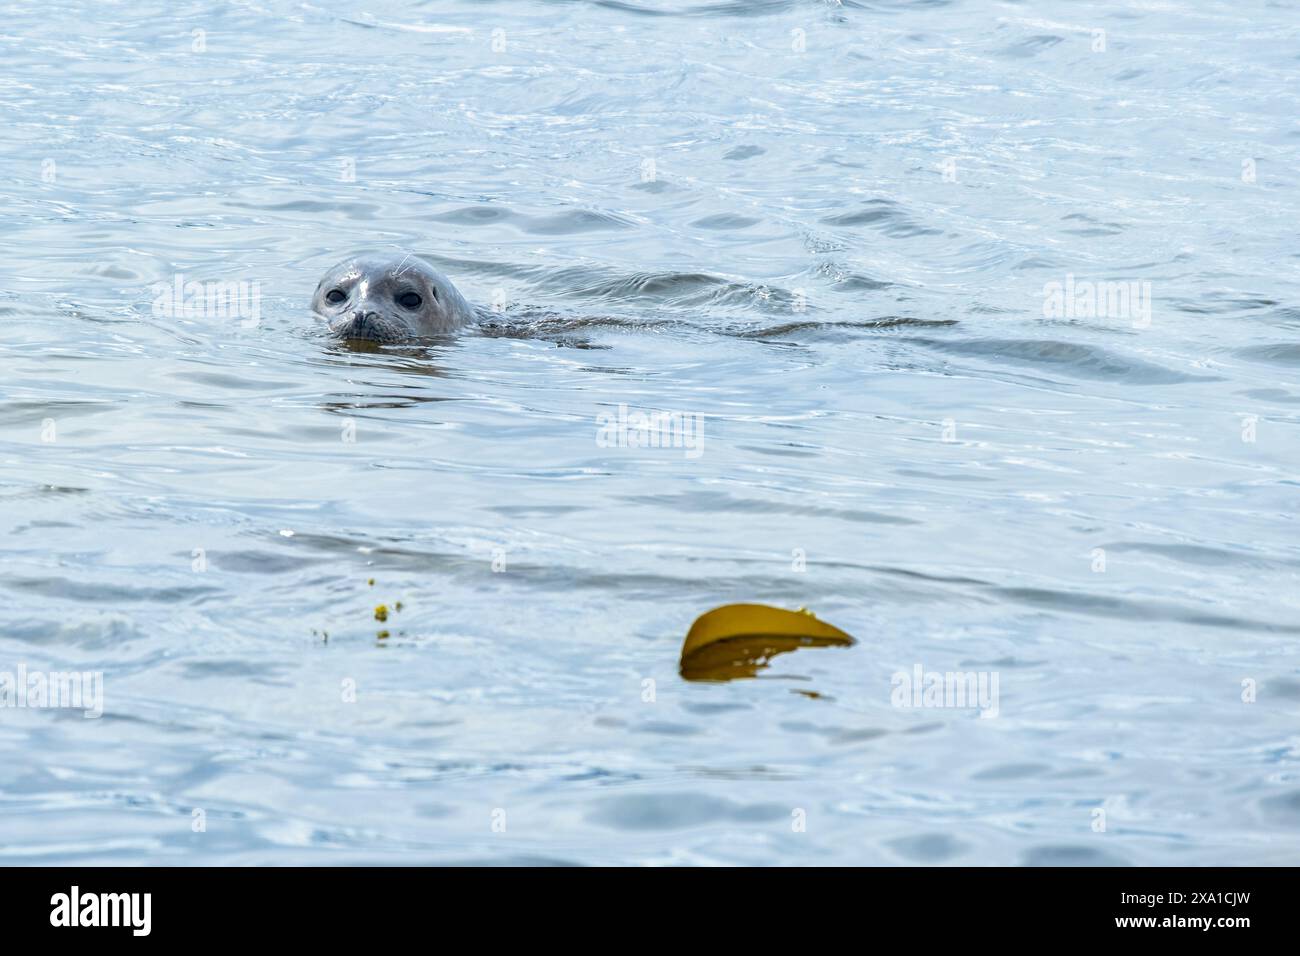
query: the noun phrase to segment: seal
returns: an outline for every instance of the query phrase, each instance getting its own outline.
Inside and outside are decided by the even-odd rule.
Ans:
[[[416,256],[408,254],[404,257],[360,256],[347,259],[328,270],[315,291],[312,304],[313,312],[325,321],[333,334],[344,339],[378,342],[399,342],[451,333],[473,321],[476,316],[474,309],[447,277]]]

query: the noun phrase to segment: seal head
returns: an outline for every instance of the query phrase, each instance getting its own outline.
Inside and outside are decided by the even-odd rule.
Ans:
[[[413,255],[402,257],[361,256],[348,259],[331,268],[322,279],[313,296],[312,311],[327,323],[331,332],[340,338],[378,342],[399,342],[451,333],[469,323],[474,315],[473,309],[447,277]]]

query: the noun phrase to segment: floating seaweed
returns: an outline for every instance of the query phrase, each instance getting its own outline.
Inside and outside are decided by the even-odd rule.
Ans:
[[[696,619],[687,635],[681,650],[680,675],[688,681],[722,681],[755,677],[759,671],[766,668],[773,657],[805,647],[850,646],[857,642],[850,635],[820,620],[806,608],[793,611],[757,604],[733,604],[715,608]]]

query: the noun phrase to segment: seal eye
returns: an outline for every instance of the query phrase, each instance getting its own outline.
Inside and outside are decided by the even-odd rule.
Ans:
[[[326,301],[332,304],[336,304],[343,301],[347,296],[339,289],[335,289],[326,294]]]
[[[404,307],[410,309],[417,309],[422,303],[422,299],[417,293],[411,292],[407,292],[397,297],[398,303]]]

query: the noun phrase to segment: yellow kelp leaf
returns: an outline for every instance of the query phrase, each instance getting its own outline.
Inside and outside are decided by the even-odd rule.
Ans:
[[[804,647],[849,646],[856,642],[850,635],[818,619],[807,609],[793,611],[757,604],[734,604],[715,608],[697,618],[687,635],[681,651],[680,675],[687,680],[718,681],[754,677],[774,656]]]

